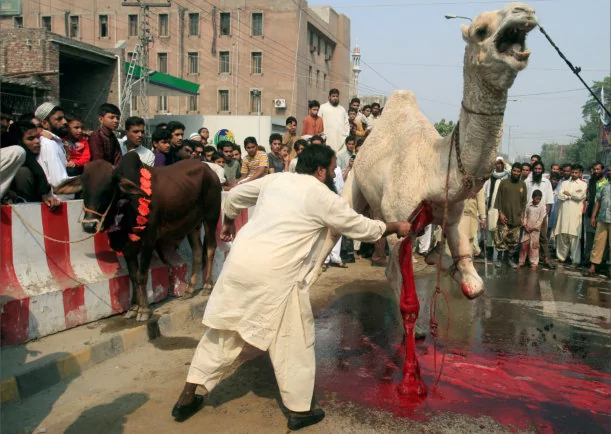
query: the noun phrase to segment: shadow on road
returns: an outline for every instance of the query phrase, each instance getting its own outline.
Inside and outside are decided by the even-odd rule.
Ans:
[[[149,399],[148,394],[138,393],[131,393],[120,396],[110,403],[96,406],[85,411],[65,430],[65,434],[80,434],[85,433],[92,434],[96,433],[113,434],[119,434],[124,432],[124,427],[127,421],[126,416],[132,413],[145,404]]]

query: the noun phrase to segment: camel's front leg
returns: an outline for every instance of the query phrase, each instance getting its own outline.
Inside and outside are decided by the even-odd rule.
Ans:
[[[484,290],[484,286],[483,281],[474,268],[472,257],[472,246],[467,234],[458,230],[458,221],[446,226],[446,234],[448,245],[455,267],[451,268],[452,277],[461,285],[461,289],[464,295],[469,299],[473,299],[481,295]]]

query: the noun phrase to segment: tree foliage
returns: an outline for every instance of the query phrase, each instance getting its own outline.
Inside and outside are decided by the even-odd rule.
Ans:
[[[577,163],[582,165],[587,168],[598,159],[600,140],[600,120],[598,112],[598,103],[591,95],[582,107],[582,115],[584,122],[580,127],[581,133],[581,137],[565,147],[563,153],[557,143],[547,143],[542,145],[541,155],[543,160],[549,164],[554,163]],[[605,94],[605,99],[604,103],[607,108],[611,107],[611,76],[607,76],[601,81],[595,81],[591,87],[594,93],[600,98],[601,88],[604,88]]]
[[[453,130],[456,125],[453,121],[446,122],[445,118],[443,118],[438,122],[433,125],[442,137],[448,136]]]

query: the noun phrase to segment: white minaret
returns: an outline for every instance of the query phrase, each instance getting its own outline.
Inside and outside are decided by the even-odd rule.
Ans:
[[[352,54],[352,61],[353,83],[353,91],[351,92],[351,96],[358,96],[359,92],[358,85],[358,78],[361,71],[360,62],[361,55],[360,53],[360,49],[358,45],[358,41],[354,48]]]

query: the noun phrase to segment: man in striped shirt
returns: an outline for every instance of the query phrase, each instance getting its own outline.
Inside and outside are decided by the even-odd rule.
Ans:
[[[247,155],[243,160],[241,170],[241,177],[236,181],[236,185],[256,180],[268,174],[268,164],[269,166],[268,158],[266,153],[258,150],[258,145],[256,139],[253,137],[247,137],[244,141],[244,145]]]

